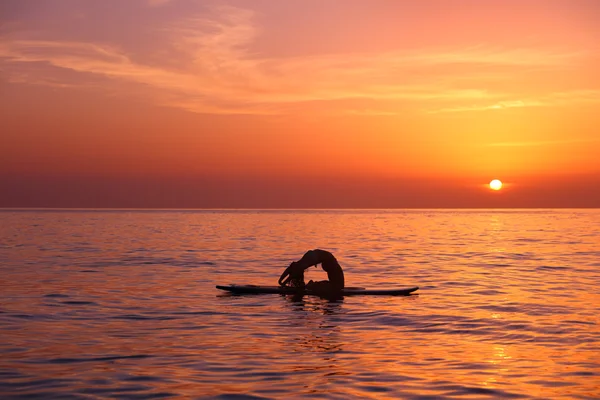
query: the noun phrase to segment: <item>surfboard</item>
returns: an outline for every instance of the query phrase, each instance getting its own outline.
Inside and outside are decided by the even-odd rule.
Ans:
[[[240,285],[232,284],[230,285],[217,285],[216,288],[222,290],[237,294],[296,294],[319,295],[309,290],[306,290],[299,292],[296,288],[284,286],[270,286],[248,285]],[[396,288],[382,289],[369,289],[358,287],[347,287],[342,290],[342,296],[361,295],[386,295],[390,296],[409,295],[419,289],[417,287]]]

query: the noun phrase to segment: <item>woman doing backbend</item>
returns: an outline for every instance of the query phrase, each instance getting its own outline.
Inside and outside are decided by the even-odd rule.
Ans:
[[[289,267],[285,270],[279,279],[278,283],[282,286],[287,286],[296,287],[301,290],[305,289],[326,295],[331,295],[340,294],[344,286],[344,272],[334,256],[330,252],[318,249],[307,251],[300,260],[291,263]],[[328,280],[315,282],[311,280],[305,285],[304,278],[304,271],[309,268],[318,264],[322,264],[322,269],[327,272]]]

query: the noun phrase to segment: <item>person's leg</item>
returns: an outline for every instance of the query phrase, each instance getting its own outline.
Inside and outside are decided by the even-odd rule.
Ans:
[[[341,295],[341,291],[336,289],[329,281],[325,280],[326,281],[316,281],[318,282],[311,281],[306,285],[305,289],[310,291],[320,296],[329,298],[333,297],[337,297]]]

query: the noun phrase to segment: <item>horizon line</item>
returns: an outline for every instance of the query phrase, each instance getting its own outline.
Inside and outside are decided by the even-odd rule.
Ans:
[[[345,207],[323,208],[306,207],[302,208],[270,207],[263,208],[257,207],[242,208],[232,207],[200,208],[180,208],[158,207],[137,207],[133,208],[123,207],[0,207],[0,212],[9,211],[324,211],[347,210],[567,210],[571,209],[576,210],[580,209],[595,210],[600,209],[600,207],[588,207],[585,206],[581,207],[400,207],[396,208],[362,207]]]

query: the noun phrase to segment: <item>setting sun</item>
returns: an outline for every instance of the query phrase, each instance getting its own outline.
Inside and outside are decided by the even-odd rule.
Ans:
[[[494,190],[499,190],[502,188],[503,184],[500,180],[496,179],[494,179],[489,183],[489,187]]]
[[[0,207],[151,208],[479,208],[600,207],[600,142],[596,126],[600,104],[600,64],[598,19],[600,2],[591,0],[377,1],[139,0],[117,2],[48,0],[41,2],[0,0],[0,188]]]

